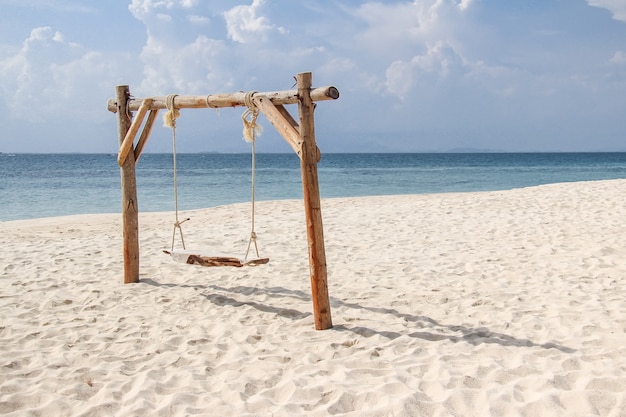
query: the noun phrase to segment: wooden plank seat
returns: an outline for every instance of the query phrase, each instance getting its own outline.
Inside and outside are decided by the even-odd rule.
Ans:
[[[217,255],[199,254],[198,252],[186,251],[171,251],[163,250],[163,252],[171,256],[173,260],[183,263],[208,267],[221,266],[231,266],[235,267],[252,266],[256,266],[269,263],[269,258],[258,258],[247,260],[236,257],[224,255]]]

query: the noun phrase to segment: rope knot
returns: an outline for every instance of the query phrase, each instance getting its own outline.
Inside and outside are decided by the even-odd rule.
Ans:
[[[164,126],[172,128],[176,128],[176,120],[180,115],[180,110],[174,107],[174,100],[177,95],[173,94],[167,96],[166,101],[166,106],[168,110],[165,114],[163,118],[164,122]]]
[[[246,142],[254,142],[256,135],[260,135],[262,130],[260,125],[256,123],[258,118],[259,110],[256,106],[253,100],[253,95],[258,91],[248,91],[245,95],[244,99],[244,103],[247,107],[241,117],[244,125],[243,130],[243,137]]]

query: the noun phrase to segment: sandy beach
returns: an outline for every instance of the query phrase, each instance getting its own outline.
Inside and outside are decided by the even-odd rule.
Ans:
[[[257,202],[256,229],[261,255],[272,259],[268,265],[242,268],[208,268],[174,262],[161,252],[171,244],[173,213],[144,213],[140,214],[141,283],[123,285],[121,215],[86,215],[0,223],[0,414],[7,416],[262,416],[626,416],[626,179],[549,185],[507,191],[328,199],[322,201],[329,283],[334,329],[314,331],[303,204],[300,200]],[[249,204],[239,204],[183,213],[192,220],[183,225],[188,248],[244,256],[250,228]]]

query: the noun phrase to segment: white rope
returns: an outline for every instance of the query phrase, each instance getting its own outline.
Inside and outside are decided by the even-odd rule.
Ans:
[[[257,242],[257,236],[255,232],[255,164],[256,166],[255,157],[255,136],[261,134],[261,128],[256,122],[259,112],[259,110],[254,103],[252,98],[256,91],[248,91],[244,98],[244,102],[248,109],[242,114],[242,119],[244,127],[243,130],[244,141],[251,143],[252,164],[251,162],[251,213],[251,230],[250,237],[244,259],[244,264],[247,260],[253,242],[257,258],[260,258]]]
[[[175,220],[172,238],[171,250],[173,251],[175,242],[176,230],[179,230],[182,247],[185,249],[185,245],[183,233],[181,224],[191,219],[187,218],[179,222],[178,187],[177,186],[177,159],[176,148],[177,150],[176,141],[176,120],[180,115],[180,111],[174,107],[174,100],[177,95],[168,95],[166,101],[166,105],[168,110],[164,116],[164,125],[172,129],[173,162],[173,175],[174,189],[175,211]]]
[[[256,122],[259,114],[259,110],[253,102],[252,98],[256,91],[250,91],[245,94],[244,103],[247,107],[246,111],[241,115],[244,127],[243,130],[243,137],[246,142],[254,142],[255,136],[259,136],[262,130],[260,126]]]
[[[244,125],[243,132],[244,139],[251,144],[252,164],[251,169],[252,173],[251,184],[251,228],[250,237],[243,263],[247,262],[248,256],[253,242],[257,258],[260,258],[257,242],[257,235],[255,231],[255,183],[256,159],[255,142],[256,136],[261,134],[261,127],[256,123],[259,114],[259,110],[254,103],[252,99],[256,91],[252,91],[245,93],[244,102],[247,107],[241,117]],[[175,205],[175,219],[171,249],[173,253],[176,233],[176,229],[179,231],[183,249],[186,249],[184,239],[182,228],[182,224],[190,219],[179,220],[178,192],[177,181],[177,164],[176,141],[176,120],[180,115],[180,111],[174,107],[174,102],[176,95],[168,95],[166,101],[166,106],[168,110],[164,116],[164,125],[172,129],[174,193]],[[208,104],[208,95],[207,97],[207,106]]]

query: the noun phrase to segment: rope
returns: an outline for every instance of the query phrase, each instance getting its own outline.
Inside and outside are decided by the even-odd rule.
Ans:
[[[259,110],[254,103],[252,98],[256,91],[248,91],[244,98],[244,102],[248,109],[242,114],[242,119],[244,127],[243,130],[244,141],[251,143],[251,150],[252,158],[251,169],[252,173],[251,182],[251,230],[250,237],[244,259],[244,264],[247,260],[253,242],[257,258],[260,258],[257,242],[257,236],[255,232],[255,167],[256,163],[255,150],[255,135],[260,135],[261,131],[260,127],[256,122],[259,112]]]
[[[174,100],[177,95],[168,95],[166,101],[166,106],[168,110],[164,116],[164,125],[172,129],[173,159],[173,175],[174,189],[175,211],[175,220],[172,238],[171,250],[174,250],[176,231],[179,231],[183,249],[185,249],[185,243],[181,224],[191,219],[187,218],[179,222],[178,187],[177,186],[177,170],[176,137],[176,120],[180,115],[180,111],[174,107]]]
[[[241,116],[244,126],[243,131],[244,141],[251,143],[252,164],[251,169],[252,173],[251,184],[251,228],[250,237],[243,263],[247,262],[248,256],[253,242],[257,258],[260,258],[257,242],[257,235],[255,231],[255,167],[256,163],[255,136],[261,134],[261,128],[256,122],[260,111],[256,106],[252,99],[256,91],[248,91],[244,98],[244,102],[247,108]],[[183,249],[185,249],[185,243],[181,224],[191,219],[179,220],[178,192],[177,183],[177,165],[176,142],[176,120],[180,115],[180,111],[174,107],[174,102],[176,95],[168,95],[166,101],[166,106],[168,110],[164,116],[164,125],[172,129],[174,185],[175,213],[175,219],[171,249],[173,251],[175,242],[176,230],[179,231]],[[207,105],[209,104],[207,95]]]
[[[245,94],[244,103],[247,107],[246,111],[241,115],[244,127],[243,130],[243,136],[245,141],[250,143],[251,142],[253,143],[255,139],[255,135],[260,135],[262,130],[260,126],[256,122],[259,114],[259,110],[253,102],[252,98],[256,91],[250,91]]]
[[[180,115],[180,110],[174,107],[174,100],[177,95],[173,94],[166,97],[166,106],[168,110],[163,118],[164,122],[164,126],[174,129],[176,128],[176,120]]]

